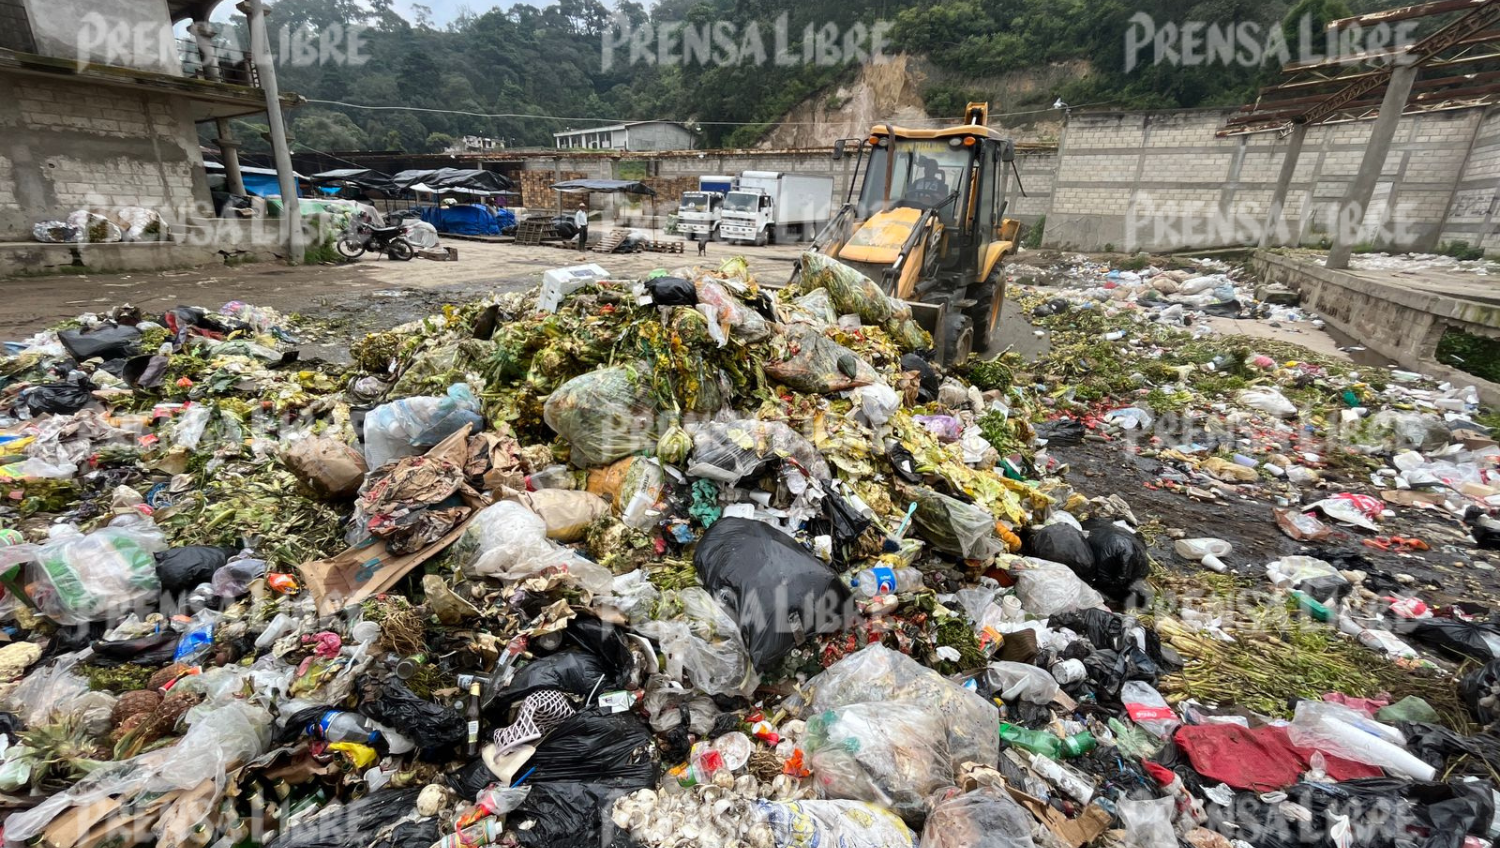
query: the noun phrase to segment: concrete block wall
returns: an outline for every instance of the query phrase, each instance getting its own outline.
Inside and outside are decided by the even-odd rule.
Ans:
[[[1028,224],[1034,223],[1050,211],[1058,162],[1057,150],[1018,150],[1015,160],[1015,171],[1009,176],[1007,217],[1016,218]],[[1025,196],[1020,192],[1024,188]]]
[[[1231,113],[1225,109],[1148,113],[1076,113],[1069,118],[1060,143],[1051,208],[1044,242],[1047,246],[1078,249],[1167,250],[1256,244],[1265,219],[1289,140],[1270,133],[1221,138],[1214,134]],[[1428,250],[1436,245],[1480,120],[1478,109],[1407,116],[1399,126],[1378,187],[1361,225],[1361,239],[1398,250]],[[1284,207],[1284,232],[1292,243],[1317,243],[1330,231],[1350,178],[1360,167],[1371,124],[1367,121],[1309,128]]]
[[[42,220],[59,219],[80,208],[102,209],[139,205],[156,211],[177,227],[196,205],[210,202],[197,138],[187,104],[161,95],[0,73],[0,87],[13,93],[0,99],[0,241],[30,241],[32,225]]]
[[[1500,192],[1500,109],[1492,108],[1484,111],[1474,134],[1469,151],[1447,210],[1440,237],[1442,241],[1464,241],[1489,251],[1500,250],[1500,224],[1495,220]]]

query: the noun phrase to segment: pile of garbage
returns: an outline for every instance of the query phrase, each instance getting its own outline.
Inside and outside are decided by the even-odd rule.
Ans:
[[[929,361],[931,340],[904,306],[854,270],[811,252],[792,286],[762,287],[742,259],[626,280],[548,276],[540,288],[462,305],[354,343],[349,366],[302,360],[295,347],[304,319],[237,302],[149,315],[124,305],[9,345],[0,366],[1,521],[0,788],[5,841],[68,848],[107,844],[337,846],[1001,846],[1455,845],[1492,836],[1500,633],[1476,605],[1421,609],[1395,598],[1381,619],[1356,619],[1354,602],[1373,577],[1308,556],[1273,563],[1278,582],[1237,618],[1157,592],[1185,579],[1229,591],[1212,569],[1232,554],[1209,537],[1177,540],[1194,565],[1154,563],[1150,525],[1119,497],[1086,496],[1069,481],[1061,448],[1152,427],[1150,404],[1242,367],[1242,356],[1181,372],[1144,311],[1103,306],[1068,332],[1059,318],[1048,361],[974,360],[947,373]],[[1430,444],[1394,455],[1393,491],[1475,465],[1479,487],[1492,484],[1498,453],[1471,444],[1463,457]],[[1315,462],[1243,462],[1268,486]],[[1177,450],[1186,469],[1213,477],[1217,452]],[[1406,641],[1483,663],[1422,660]],[[1302,372],[1273,362],[1276,381]]]

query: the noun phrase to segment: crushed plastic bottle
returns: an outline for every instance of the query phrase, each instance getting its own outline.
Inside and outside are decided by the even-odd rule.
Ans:
[[[892,567],[878,564],[876,567],[864,569],[857,575],[854,586],[864,598],[872,598],[880,595],[909,593],[921,589],[923,585],[923,575],[918,569],[907,567]]]

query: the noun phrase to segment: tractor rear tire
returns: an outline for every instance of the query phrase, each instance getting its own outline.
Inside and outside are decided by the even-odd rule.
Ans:
[[[975,349],[983,353],[989,353],[1003,346],[994,339],[1004,302],[1005,292],[1005,275],[1001,265],[997,264],[986,279],[976,304],[965,310],[972,323],[975,340]]]
[[[946,322],[943,362],[946,368],[954,368],[961,364],[972,354],[974,347],[974,328],[971,318],[965,314],[949,315]]]

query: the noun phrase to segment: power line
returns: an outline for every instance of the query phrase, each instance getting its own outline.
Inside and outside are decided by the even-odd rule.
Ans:
[[[634,123],[652,120],[679,123],[687,122],[673,118],[635,119],[541,115],[517,113],[487,113],[457,110],[395,105],[379,105],[357,104],[340,101],[307,98],[308,103],[374,111],[403,111],[493,119],[530,119],[556,121],[599,122],[601,126],[623,123]],[[692,121],[700,125],[727,126],[811,126],[828,125],[828,121]],[[1062,108],[1049,108],[992,114],[992,117],[1005,117],[1066,111]],[[920,120],[940,126],[963,120],[962,116],[949,118],[929,118]],[[1104,104],[1110,101],[1100,101],[1065,108],[1072,109]]]

